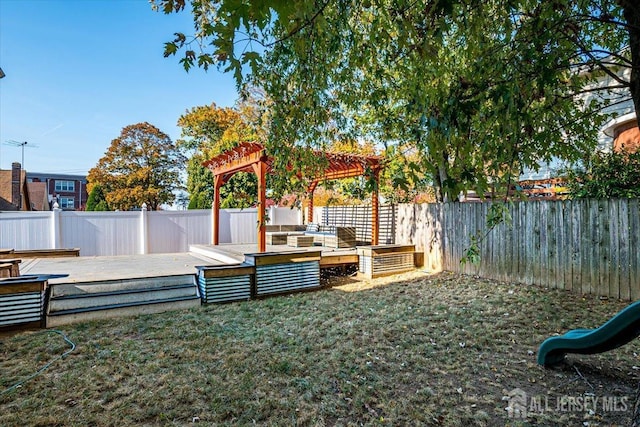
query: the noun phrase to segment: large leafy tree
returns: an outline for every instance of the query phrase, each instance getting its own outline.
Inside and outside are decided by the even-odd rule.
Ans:
[[[184,149],[197,151],[209,156],[216,155],[234,146],[241,138],[252,137],[237,108],[221,107],[211,104],[211,105],[194,107],[186,111],[178,120],[178,125],[181,129],[181,137],[178,141],[178,145]]]
[[[204,161],[227,150],[242,141],[253,140],[257,138],[255,127],[251,126],[254,108],[247,102],[242,102],[237,108],[219,107],[214,104],[206,106],[198,106],[188,110],[179,118],[178,123],[182,130],[178,145],[190,155],[187,170],[187,190],[189,194],[189,209],[210,209],[213,198],[213,177],[210,171],[201,165]],[[254,205],[257,201],[257,179],[252,173],[237,173],[221,189],[221,208],[244,208]]]
[[[292,155],[293,146],[323,148],[335,139],[348,138],[381,141],[388,145],[413,145],[421,156],[412,159],[413,169],[429,172],[444,199],[454,199],[460,192],[470,187],[483,192],[491,184],[510,181],[525,167],[534,168],[553,156],[572,161],[594,146],[599,117],[598,91],[629,88],[636,105],[640,104],[640,12],[635,0],[557,0],[546,2],[527,0],[369,0],[243,2],[239,0],[205,1],[190,1],[196,29],[193,37],[178,33],[165,47],[165,56],[175,54],[182,48],[184,68],[217,66],[234,73],[239,84],[248,81],[263,87],[273,102],[268,148],[280,163],[278,170],[294,172],[315,159],[312,155]],[[590,97],[583,90],[598,73],[607,73],[613,82],[607,87],[600,85]],[[154,5],[167,13],[184,10],[186,0],[156,0]],[[628,80],[615,70],[620,67],[632,67]],[[627,55],[621,50],[627,43],[630,47]]]
[[[150,210],[157,210],[162,204],[171,203],[175,198],[175,191],[182,188],[180,174],[184,167],[185,159],[172,140],[157,128],[149,123],[145,122],[124,127],[118,138],[114,139],[105,154],[89,172],[88,179],[88,188],[90,192],[99,186],[109,207],[113,209],[128,210],[141,207],[145,202]]]
[[[208,169],[202,166],[205,157],[200,153],[195,153],[188,159],[187,170],[187,184],[188,202],[187,209],[210,209],[213,198],[213,175]]]
[[[434,198],[433,183],[429,174],[419,168],[420,156],[416,149],[406,146],[389,146],[384,154],[386,161],[381,178],[380,187],[380,195],[383,196],[388,203],[416,203],[433,202]]]
[[[335,204],[340,205],[359,204],[367,201],[371,188],[374,183],[366,173],[364,176],[321,182],[319,187],[314,194],[314,205],[319,206],[330,205]],[[344,139],[331,142],[327,147],[327,151],[338,153],[348,153],[366,156],[372,156],[376,155],[376,147],[370,142],[362,143],[352,140]]]

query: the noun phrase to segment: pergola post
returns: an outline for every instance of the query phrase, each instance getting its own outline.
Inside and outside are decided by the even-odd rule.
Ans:
[[[307,223],[310,223],[309,224],[313,223],[313,215],[314,201],[313,203],[314,192],[317,186],[317,181],[315,181],[309,186],[308,193],[308,202]]]
[[[378,192],[379,182],[379,170],[377,168],[373,170],[375,182],[374,188],[372,192],[372,207],[371,211],[372,219],[371,223],[372,225],[371,236],[372,240],[371,245],[378,245],[379,241],[379,196]]]
[[[213,241],[214,246],[219,244],[219,227],[220,223],[219,219],[220,209],[220,189],[222,185],[223,181],[221,175],[214,175],[214,188],[213,213],[213,223],[212,225]]]
[[[265,226],[266,218],[266,170],[267,168],[265,159],[260,159],[259,163],[254,163],[252,167],[258,178],[258,207],[257,211],[258,227],[258,252],[266,252],[266,230]]]

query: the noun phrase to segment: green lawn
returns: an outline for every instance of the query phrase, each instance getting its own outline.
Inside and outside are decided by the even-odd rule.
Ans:
[[[415,272],[391,278],[360,282],[343,279],[339,285],[320,291],[224,305],[210,305],[186,311],[77,324],[62,329],[77,346],[75,351],[17,389],[0,395],[0,426],[46,425],[111,426],[138,425],[183,425],[198,422],[204,425],[456,425],[629,425],[637,386],[640,347],[637,341],[609,353],[592,356],[568,356],[570,364],[552,371],[536,366],[536,348],[547,336],[574,328],[598,326],[628,303],[559,291],[496,282],[449,274],[433,276]],[[36,330],[0,338],[0,392],[28,376],[69,347],[59,335]],[[517,387],[527,393],[527,405],[540,402],[548,407],[531,408],[525,421],[508,418],[506,396]],[[577,405],[586,396],[595,405]]]

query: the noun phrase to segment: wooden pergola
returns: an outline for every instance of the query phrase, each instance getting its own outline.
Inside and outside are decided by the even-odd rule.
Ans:
[[[266,191],[266,175],[272,169],[273,159],[266,154],[265,148],[260,143],[244,142],[234,148],[214,157],[203,163],[214,175],[213,226],[213,245],[219,245],[219,221],[220,199],[219,190],[233,175],[239,172],[254,172],[258,179],[258,252],[266,252],[265,217]],[[355,177],[363,175],[370,171],[376,181],[376,185],[372,195],[372,245],[378,245],[379,227],[378,211],[379,207],[378,192],[379,173],[381,168],[381,158],[377,156],[368,156],[342,153],[322,152],[316,152],[318,156],[323,156],[327,161],[327,166],[324,171],[317,176],[313,177],[308,188],[309,207],[307,220],[312,223],[313,217],[313,194],[318,184],[323,181]]]

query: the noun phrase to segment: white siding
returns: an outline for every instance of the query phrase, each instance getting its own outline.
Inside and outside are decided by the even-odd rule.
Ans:
[[[594,92],[587,95],[586,102],[599,96],[599,99],[605,101],[607,105],[602,111],[603,114],[610,114],[612,119],[634,112],[634,107],[629,90],[626,87],[621,89],[614,89],[607,91]],[[608,152],[612,150],[613,138],[605,134],[603,128],[598,135],[598,149],[602,151]],[[618,85],[618,82],[608,75],[604,75],[592,86],[601,88]],[[617,75],[626,81],[630,81],[630,75],[631,69],[627,67],[615,71]],[[605,123],[605,128],[608,126]]]
[[[634,112],[634,106],[628,89],[625,88],[621,89],[615,89],[608,91],[598,91],[586,93],[583,98],[585,103],[597,98],[608,104],[602,111],[603,114],[610,114],[612,119]],[[568,164],[562,162],[554,157],[550,162],[541,164],[538,171],[529,169],[525,169],[519,179],[522,180],[535,180],[552,178],[558,176],[560,171],[567,168]],[[613,138],[605,133],[604,130],[609,127],[610,122],[605,124],[598,134],[598,150],[605,152],[611,151],[613,146]],[[604,74],[594,83],[590,84],[587,88],[601,88],[619,84],[609,75]],[[616,71],[617,75],[628,81],[630,77],[630,68],[623,68]]]

